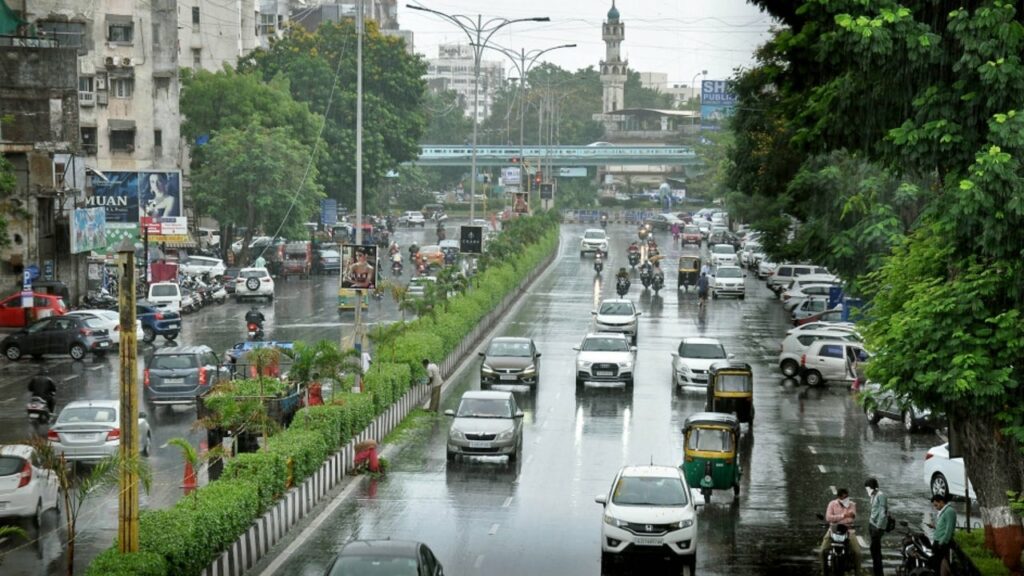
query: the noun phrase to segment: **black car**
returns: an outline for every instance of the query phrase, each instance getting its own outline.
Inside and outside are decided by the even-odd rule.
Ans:
[[[530,338],[508,337],[499,337],[492,339],[486,351],[478,354],[483,358],[480,368],[480,378],[481,384],[522,384],[535,385],[539,382],[540,360],[541,355],[537,350],[535,343]]]
[[[325,572],[325,576],[366,576],[378,574],[392,576],[444,576],[444,568],[427,545],[418,542],[395,540],[360,540],[347,543]]]
[[[81,360],[89,353],[102,355],[114,347],[107,329],[102,328],[102,323],[99,319],[77,316],[55,316],[41,319],[9,335],[0,342],[0,349],[8,360],[16,361],[26,354],[37,357],[47,354],[68,354],[75,360]]]
[[[870,424],[876,424],[885,419],[889,419],[899,422],[907,432],[915,432],[921,430],[937,430],[946,426],[946,420],[944,416],[913,405],[909,399],[897,395],[890,390],[883,390],[867,396],[864,405],[865,415]]]
[[[181,330],[181,318],[179,313],[160,308],[144,299],[137,302],[136,316],[142,325],[144,342],[151,343],[159,336],[163,336],[165,340],[172,341],[177,338]]]
[[[152,414],[156,405],[187,404],[194,404],[199,397],[220,381],[230,377],[228,370],[221,365],[216,354],[210,347],[201,345],[172,347],[159,349],[147,360],[144,374],[143,399]]]
[[[240,269],[239,267],[230,267],[225,269],[224,273],[221,277],[222,284],[228,294],[233,294],[235,291],[235,280],[238,276]]]
[[[739,237],[728,231],[716,231],[709,236],[709,245],[722,244],[728,244],[733,246],[738,251],[742,243]]]

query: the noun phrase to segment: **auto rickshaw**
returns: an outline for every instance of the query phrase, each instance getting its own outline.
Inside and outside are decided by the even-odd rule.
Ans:
[[[364,310],[368,308],[368,294],[364,293],[360,295],[360,290],[345,288],[338,288],[337,305],[339,312],[343,312],[349,310],[355,310],[356,302],[361,300],[361,305]]]
[[[734,415],[714,412],[701,412],[690,415],[686,420],[682,431],[684,435],[684,461],[681,466],[690,488],[699,488],[704,497],[705,503],[710,502],[712,491],[716,489],[722,490],[732,488],[734,497],[738,497],[740,490],[741,467],[737,455],[737,447],[739,439],[739,421]]]
[[[699,256],[689,256],[685,255],[678,258],[677,289],[682,286],[687,292],[689,286],[696,286],[699,277],[699,273],[701,266],[701,261]]]
[[[739,422],[752,425],[755,413],[753,401],[753,373],[750,365],[742,362],[728,361],[715,363],[710,366],[707,390],[706,411],[713,412],[735,414]]]

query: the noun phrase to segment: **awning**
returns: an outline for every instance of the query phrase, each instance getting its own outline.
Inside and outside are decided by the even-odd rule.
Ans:
[[[135,120],[117,119],[108,119],[108,128],[112,131],[135,131]]]
[[[105,20],[107,24],[124,25],[129,25],[133,24],[133,15],[129,15],[105,14]]]

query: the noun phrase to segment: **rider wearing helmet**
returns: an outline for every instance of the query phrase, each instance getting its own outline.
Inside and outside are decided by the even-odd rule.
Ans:
[[[262,326],[265,319],[264,315],[259,311],[258,307],[254,305],[246,314],[245,319],[246,323],[254,323],[258,325],[258,326]]]
[[[54,413],[55,403],[56,386],[53,379],[49,377],[47,368],[43,366],[37,375],[30,380],[28,384],[28,391],[34,396],[44,399],[46,402],[50,413]]]

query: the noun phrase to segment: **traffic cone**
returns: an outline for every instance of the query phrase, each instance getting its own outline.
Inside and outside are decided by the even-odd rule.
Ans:
[[[183,482],[182,487],[187,495],[189,494],[197,488],[197,481],[195,471],[191,463],[186,460],[185,465]]]

